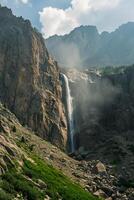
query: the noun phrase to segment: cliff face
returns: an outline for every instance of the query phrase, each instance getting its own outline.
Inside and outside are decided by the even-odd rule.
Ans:
[[[31,25],[29,21],[22,18],[18,18],[12,15],[11,10],[2,7],[0,10],[0,99],[4,104],[7,107],[17,116],[21,123],[30,127],[36,132],[43,138],[48,140],[62,148],[66,146],[67,134],[67,128],[64,108],[61,100],[62,92],[59,77],[59,69],[56,62],[50,58],[46,48],[41,34],[31,27]]]
[[[116,69],[112,69],[111,74],[110,72],[98,74],[100,73],[91,71],[92,70],[80,72],[81,71],[68,72],[67,74],[71,81],[70,83],[73,99],[74,97],[74,107],[75,129],[75,140],[76,148],[82,155],[84,159],[99,159],[106,162],[111,164],[115,164],[121,174],[122,171],[124,175],[130,178],[134,177],[133,169],[134,165],[134,161],[133,157],[134,153],[134,138],[133,134],[134,130],[134,93],[133,95],[134,87],[134,66],[131,67]],[[124,167],[124,172],[123,172],[122,167]]]

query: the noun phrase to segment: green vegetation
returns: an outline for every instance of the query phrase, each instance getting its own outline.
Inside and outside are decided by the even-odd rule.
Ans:
[[[25,159],[23,167],[20,173],[16,171],[18,170],[12,169],[8,172],[2,176],[2,180],[0,183],[0,199],[3,200],[10,200],[17,196],[18,195],[25,197],[29,200],[44,200],[44,198],[46,194],[51,197],[52,200],[56,200],[60,199],[65,200],[94,200],[98,199],[94,197],[87,192],[78,185],[69,180],[69,179],[60,172],[52,167],[48,165],[43,161],[35,156],[31,159],[33,159],[35,163],[33,163],[30,161]],[[39,180],[47,186],[43,188],[41,187],[39,183],[38,185]]]
[[[118,74],[123,73],[126,69],[128,67],[124,66],[117,67],[115,66],[108,66],[106,67],[100,68],[101,74],[104,75]]]
[[[3,200],[11,200],[11,195],[7,194],[6,191],[5,191],[2,189],[0,189],[0,199]]]

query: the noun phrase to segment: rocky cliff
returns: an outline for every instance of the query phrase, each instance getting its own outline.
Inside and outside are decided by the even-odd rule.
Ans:
[[[78,156],[78,159],[98,159],[116,166],[116,170],[121,174],[122,173],[124,178],[134,180],[134,161],[133,157],[134,153],[134,139],[133,135],[134,131],[134,97],[133,93],[134,87],[133,85],[134,81],[134,66],[132,66],[127,68],[123,67],[117,68],[111,68],[111,71],[107,69],[100,71],[91,70],[79,71],[76,70],[68,71],[67,74],[70,79],[70,83],[74,104],[75,132],[76,154],[79,153],[83,156],[81,157]]]
[[[0,101],[4,103],[4,105],[16,115],[22,124],[32,128],[33,131],[37,132],[39,136],[50,141],[63,149],[66,145],[67,139],[67,124],[65,114],[64,107],[61,100],[62,92],[59,76],[60,72],[56,62],[51,59],[45,46],[44,41],[40,33],[36,30],[32,28],[30,22],[27,20],[25,20],[21,17],[18,18],[13,15],[11,10],[10,10],[5,7],[0,7]]]

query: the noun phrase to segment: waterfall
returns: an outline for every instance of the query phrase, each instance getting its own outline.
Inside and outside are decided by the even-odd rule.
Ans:
[[[66,101],[67,105],[68,119],[69,130],[70,136],[70,140],[71,152],[74,152],[75,148],[74,147],[74,127],[73,112],[73,103],[71,95],[71,93],[69,85],[69,81],[66,75],[64,74],[62,74],[65,82],[66,92]]]

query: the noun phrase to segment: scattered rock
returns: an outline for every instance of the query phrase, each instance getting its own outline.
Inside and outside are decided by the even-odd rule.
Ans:
[[[51,200],[51,199],[47,194],[44,199],[45,200]]]
[[[40,179],[38,179],[37,182],[39,185],[40,189],[44,189],[43,190],[47,188],[47,184]]]
[[[0,132],[3,132],[7,134],[10,134],[10,129],[8,125],[2,121],[0,121]]]
[[[112,188],[108,187],[104,186],[106,187],[102,187],[102,189],[109,197],[112,196],[112,195],[114,192]]]
[[[98,162],[94,169],[94,172],[97,173],[102,174],[106,174],[106,169],[105,165],[101,162]]]
[[[98,190],[93,194],[98,197],[107,198],[108,197],[105,193],[105,192],[100,189]]]

